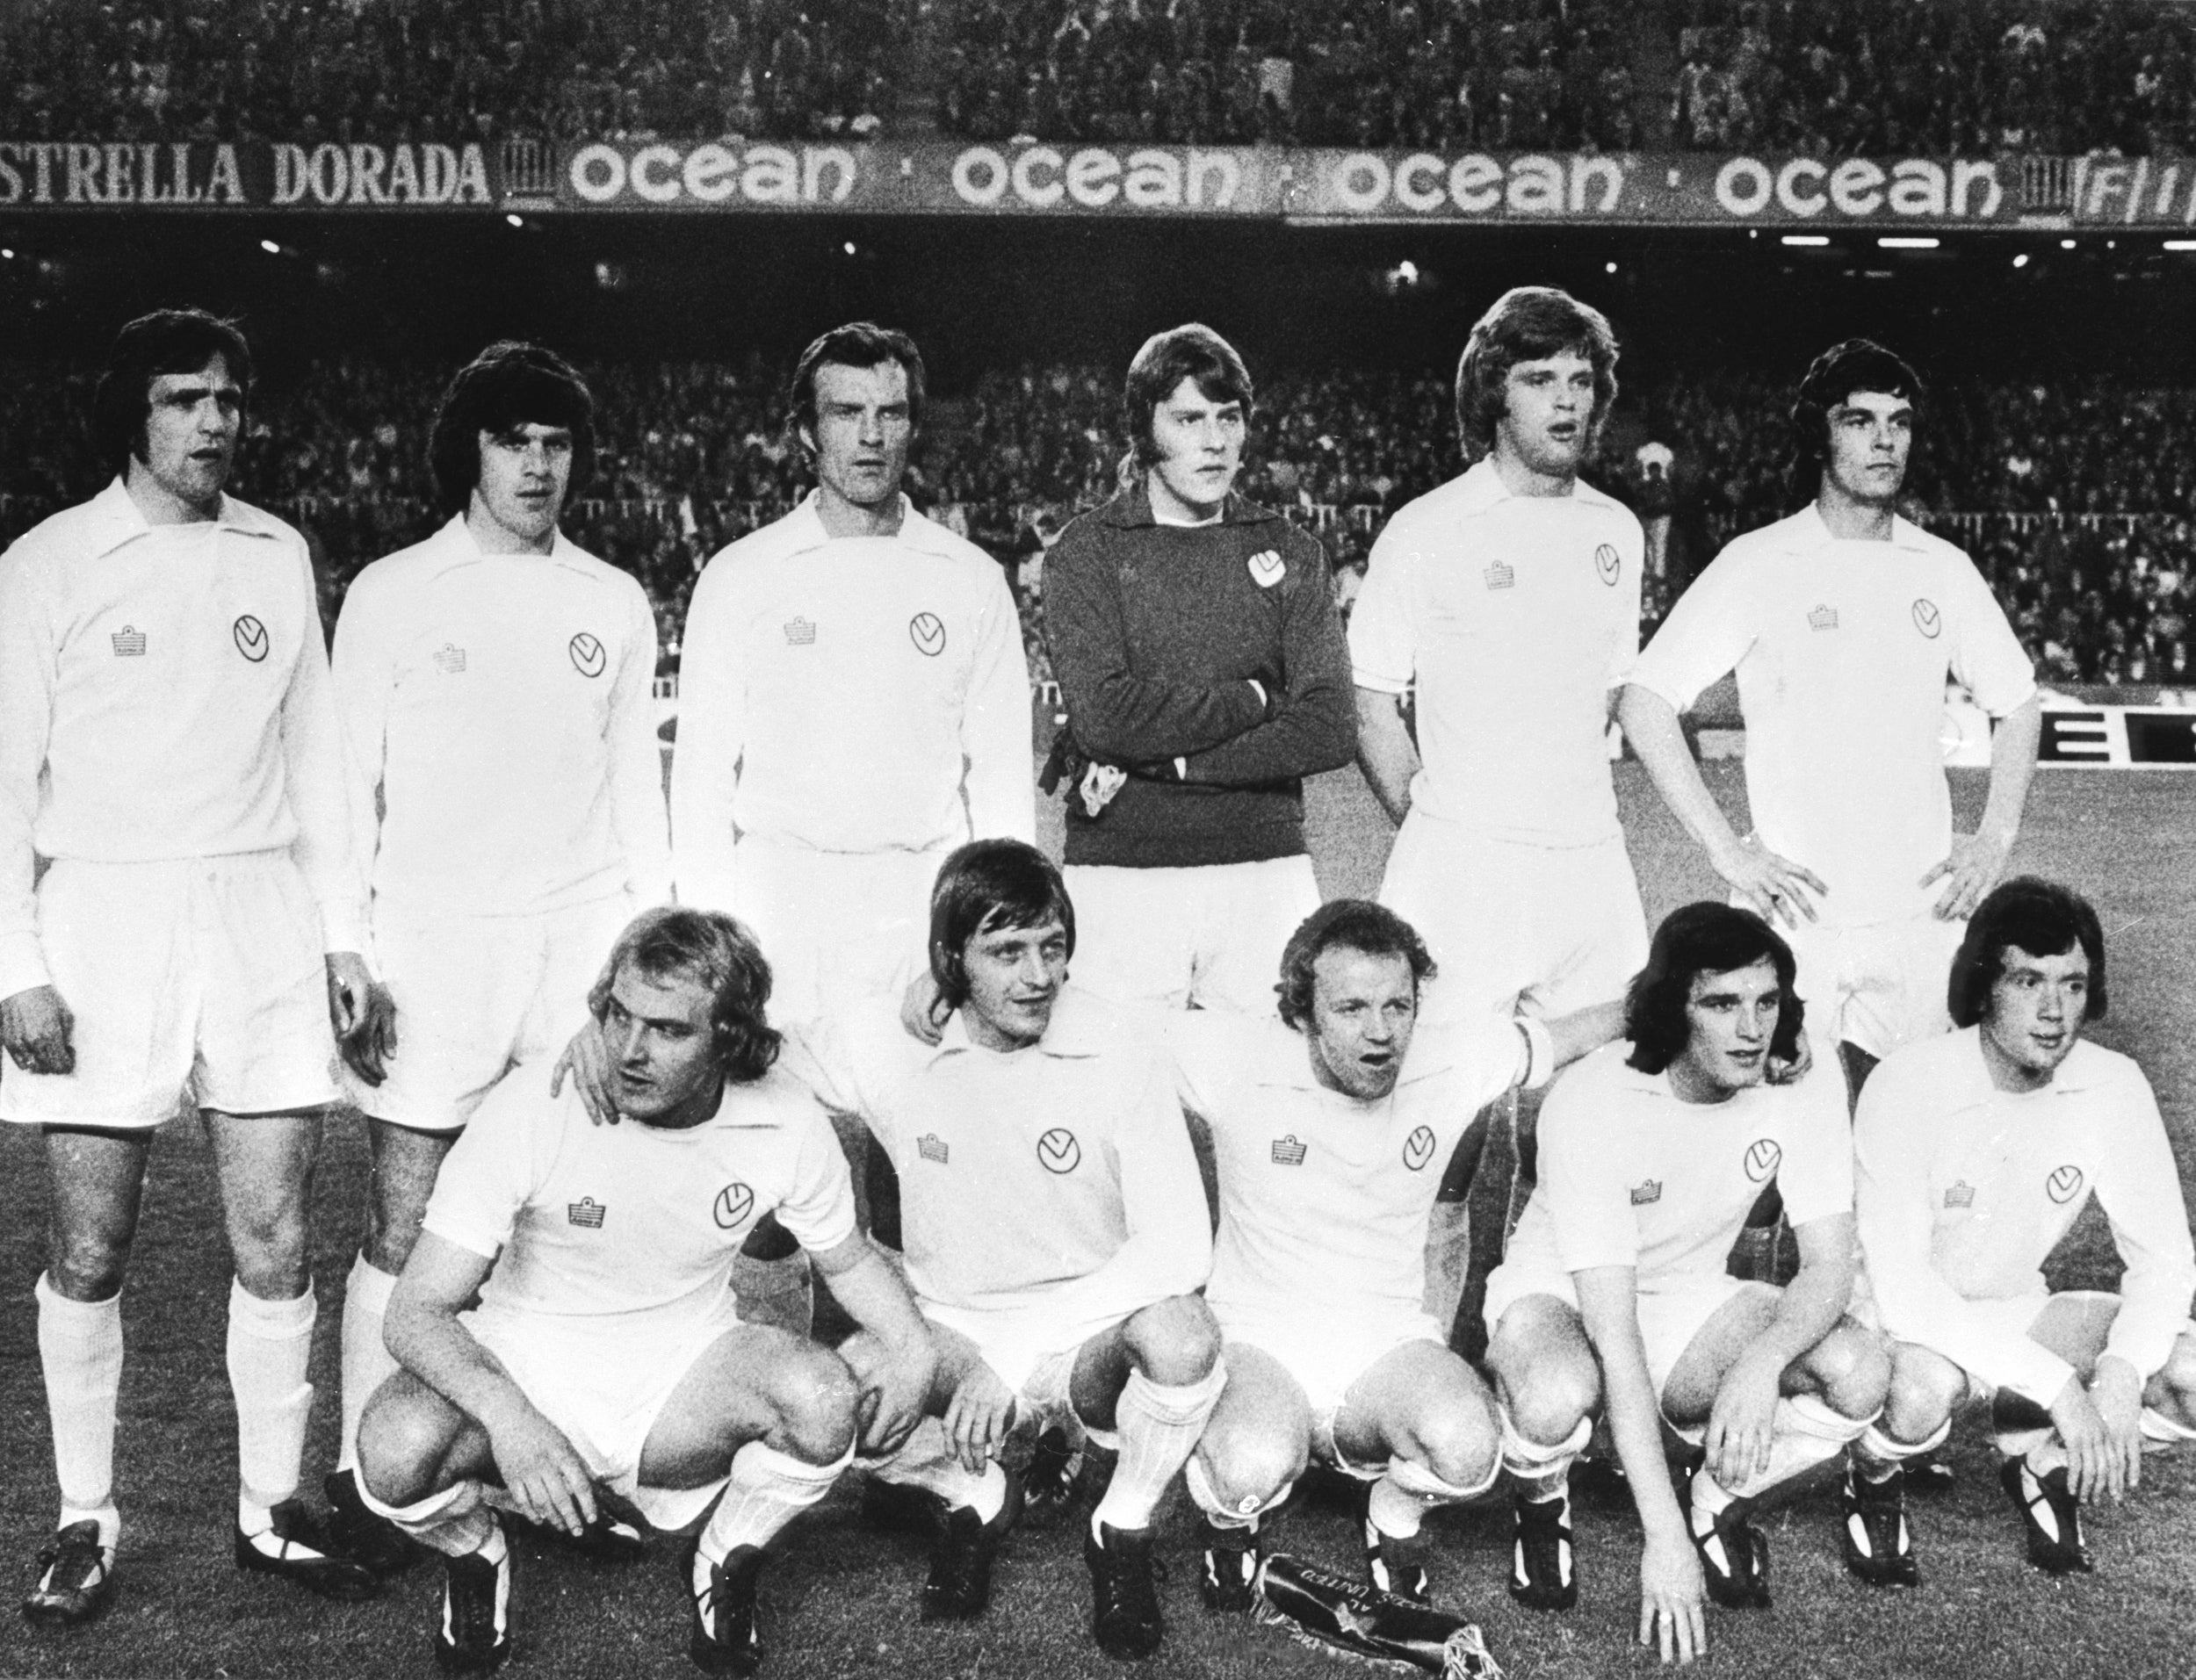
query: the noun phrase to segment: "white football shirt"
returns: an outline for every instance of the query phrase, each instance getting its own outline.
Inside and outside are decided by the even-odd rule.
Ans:
[[[1355,683],[1397,696],[1415,685],[1420,769],[1412,784],[1412,808],[1495,838],[1563,848],[1596,844],[1621,833],[1606,748],[1609,690],[1627,679],[1636,656],[1644,537],[1636,518],[1618,501],[1581,481],[1568,497],[1521,497],[1506,489],[1490,458],[1397,512],[1376,542],[1347,629]]]
[[[644,907],[669,898],[669,843],[652,699],[656,650],[654,616],[639,581],[557,536],[550,554],[484,554],[460,516],[423,543],[369,565],[351,584],[336,631],[333,674],[352,769],[352,811],[378,899],[408,911],[477,915],[537,915],[625,892]]]
[[[1609,1266],[1634,1268],[1641,1295],[1676,1292],[1697,1276],[1720,1274],[1750,1210],[1772,1179],[1779,1186],[1794,1226],[1853,1210],[1851,1139],[1841,1079],[1817,1068],[1794,1085],[1753,1085],[1711,1105],[1678,1098],[1666,1073],[1644,1074],[1626,1065],[1631,1045],[1619,1041],[1585,1057],[1556,1083],[1542,1110],[1539,1124],[1539,1179],[1507,1250],[1506,1261],[1522,1260],[1570,1273]]]
[[[1963,682],[1991,717],[2005,716],[2036,693],[2031,666],[1986,584],[1962,551],[1897,518],[1888,543],[1834,538],[1812,505],[1790,517],[1734,540],[1687,589],[1640,658],[1632,680],[1681,710],[1722,674],[1735,668],[1746,727],[1745,777],[1754,828],[1766,847],[1811,869],[1831,889],[1819,907],[1831,925],[1854,926],[1925,913],[1942,887],[1920,888],[1920,878],[1949,854],[1952,814],[1940,740],[1947,674]]]
[[[825,530],[813,494],[786,517],[728,546],[709,563],[696,586],[686,624],[671,793],[675,869],[681,902],[733,912],[735,832],[832,852],[924,851],[975,838],[1035,839],[1030,693],[1018,616],[1001,567],[979,550],[906,507],[897,536],[832,539]]]
[[[1908,1046],[1883,1060],[1864,1086],[1855,1121],[1856,1200],[1863,1263],[1885,1330],[1895,1338],[1932,1348],[1986,1381],[2048,1406],[2064,1387],[2072,1367],[2026,1336],[2006,1336],[1966,1308],[1968,1302],[2040,1294],[2047,1287],[2040,1267],[2094,1193],[2127,1265],[2106,1347],[2147,1378],[2161,1368],[2189,1317],[2196,1267],[2180,1178],[2150,1085],[2134,1060],[2085,1041],[2077,1044],[2048,1085],[2031,1093],[1998,1091],[1983,1060],[1976,1027]]]
[[[48,982],[33,898],[36,858],[133,863],[290,849],[316,900],[326,951],[364,949],[365,895],[347,812],[343,756],[310,558],[303,537],[273,516],[226,495],[214,522],[152,526],[119,479],[90,501],[55,514],[21,537],[0,559],[0,998]]]
[[[1531,1073],[1546,1078],[1549,1046],[1542,1028],[1535,1043],[1521,1022],[1486,1020],[1416,1032],[1395,1089],[1384,1099],[1366,1102],[1321,1085],[1311,1071],[1305,1038],[1279,1020],[1210,1011],[1175,1013],[1167,1019],[1181,1106],[1210,1125],[1219,1180],[1220,1220],[1207,1300],[1224,1323],[1282,1313],[1308,1320],[1415,1315],[1421,1309],[1427,1231],[1438,1186],[1456,1145],[1483,1107]]]
[[[863,1006],[814,1035],[827,1105],[864,1120],[899,1172],[908,1281],[928,1316],[984,1345],[996,1340],[1050,1348],[1070,1348],[1156,1301],[1196,1290],[1209,1273],[1212,1250],[1204,1193],[1167,1061],[1144,1022],[1069,985],[1059,994],[1048,1030],[1037,1045],[1005,1054],[976,1046],[956,1013],[935,1048],[914,1041],[900,1026],[894,1000]]]
[[[521,1063],[488,1094],[442,1164],[423,1225],[442,1239],[496,1263],[481,1293],[480,1313],[553,1359],[561,1352],[586,1372],[614,1367],[620,1358],[641,1359],[726,1316],[733,1262],[756,1222],[769,1212],[810,1251],[829,1250],[855,1234],[855,1203],[846,1161],[830,1123],[800,1081],[776,1069],[753,1085],[727,1087],[715,1117],[690,1129],[660,1129],[631,1121],[600,1126],[590,1121],[573,1084],[551,1099],[548,1062]]]

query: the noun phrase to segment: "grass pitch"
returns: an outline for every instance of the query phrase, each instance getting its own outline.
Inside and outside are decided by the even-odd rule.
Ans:
[[[432,1672],[427,1645],[439,1572],[423,1566],[372,1605],[329,1605],[235,1570],[228,1558],[234,1481],[234,1424],[222,1361],[227,1268],[207,1154],[196,1125],[173,1124],[158,1139],[125,1313],[128,1348],[117,1475],[126,1522],[119,1603],[95,1626],[61,1635],[32,1629],[0,1605],[0,1676],[365,1677]],[[2148,1458],[2142,1490],[2128,1505],[2092,1514],[2096,1576],[2056,1583],[2026,1568],[1983,1439],[1970,1430],[1954,1439],[1959,1485],[1944,1501],[1911,1504],[1925,1581],[1915,1593],[1871,1593],[1839,1567],[1832,1496],[1818,1489],[1768,1514],[1776,1607],[1765,1614],[1710,1612],[1710,1676],[1838,1680],[1909,1676],[2179,1680],[2196,1672],[2196,1463],[2185,1453]],[[1122,1673],[1087,1642],[1087,1590],[1074,1522],[1020,1531],[1007,1542],[992,1612],[972,1627],[922,1627],[914,1617],[922,1546],[863,1529],[849,1487],[792,1530],[764,1577],[766,1676],[797,1680],[846,1676],[1072,1680]],[[2185,1183],[2196,1177],[2196,1054],[2185,1028],[2196,988],[2196,776],[2050,770],[2039,775],[2015,867],[2070,881],[2098,904],[2112,953],[2113,1011],[2096,1037],[2143,1061],[2178,1144]],[[1655,1659],[1627,1643],[1636,1612],[1636,1528],[1629,1511],[1579,1502],[1580,1605],[1560,1618],[1522,1612],[1506,1597],[1506,1516],[1498,1505],[1437,1514],[1436,1598],[1474,1617],[1513,1676],[1560,1680],[1652,1672]],[[520,1542],[513,1675],[598,1677],[685,1673],[685,1598],[666,1543],[638,1567],[614,1568]],[[54,1515],[31,1286],[44,1262],[45,1178],[35,1136],[0,1127],[0,1181],[8,1195],[0,1251],[0,1580],[19,1593]],[[1208,1618],[1196,1601],[1188,1510],[1179,1498],[1166,1519],[1169,1644],[1145,1673],[1202,1680],[1335,1674],[1334,1662],[1245,1619]],[[332,1121],[316,1193],[320,1323],[309,1482],[332,1462],[340,1297],[361,1217],[365,1153],[359,1127]],[[1311,801],[1314,858],[1329,894],[1374,890],[1389,832],[1352,770],[1316,783]],[[1637,769],[1618,772],[1627,830],[1651,919],[1717,886]],[[1340,1565],[1354,1559],[1348,1513],[1334,1501],[1310,1497],[1278,1524],[1272,1544]],[[2054,1265],[2061,1286],[2107,1284],[2118,1265],[2093,1207]],[[1980,775],[1961,772],[1954,785],[1963,822],[1980,810]],[[1708,767],[1727,806],[1743,803],[1734,769]],[[1483,1187],[1507,1171],[1492,1147]]]

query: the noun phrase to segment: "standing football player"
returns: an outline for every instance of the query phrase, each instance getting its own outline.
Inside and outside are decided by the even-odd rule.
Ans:
[[[448,523],[429,540],[366,566],[350,588],[336,634],[332,670],[352,775],[352,817],[371,869],[373,957],[395,1014],[393,1032],[382,1026],[358,1101],[368,1119],[373,1172],[365,1243],[350,1273],[343,1311],[343,1448],[327,1489],[338,1539],[360,1560],[393,1570],[408,1556],[358,1502],[353,1471],[358,1417],[373,1390],[395,1367],[383,1344],[383,1311],[414,1244],[439,1164],[488,1091],[516,1063],[560,1049],[586,1018],[588,992],[604,952],[636,910],[669,898],[669,850],[652,698],[656,653],[654,616],[639,582],[571,544],[557,529],[564,506],[587,479],[594,451],[591,395],[575,371],[545,348],[510,341],[492,345],[457,376],[442,400],[430,454]]]
[[[2091,1569],[2079,1506],[2135,1489],[2144,1446],[2196,1442],[2196,1325],[2188,1317],[2196,1268],[2178,1170],[2149,1083],[2134,1061],[2084,1039],[2108,1006],[2105,943],[2095,910],[2062,885],[2021,876],[1996,888],[1976,909],[1953,965],[1948,998],[1955,1031],[1909,1046],[1887,1058],[1864,1088],[1855,1120],[1856,1201],[1866,1280],[1894,1356],[1889,1397],[1880,1425],[1862,1438],[1846,1499],[1867,1516],[1885,1578],[1917,1579],[1901,1509],[1899,1462],[1942,1443],[1961,1408],[1993,1402],[2003,1486],[2024,1523],[2029,1561],[2055,1575]],[[2116,1291],[2048,1292],[2041,1267],[2094,1194],[2126,1268]]]
[[[943,1511],[921,1610],[926,1619],[972,1618],[985,1610],[1008,1490],[998,1456],[1010,1428],[1061,1431],[1118,1448],[1118,1461],[1085,1537],[1095,1641],[1112,1656],[1138,1660],[1158,1650],[1165,1629],[1153,1576],[1156,1507],[1194,1448],[1225,1381],[1217,1325],[1198,1295],[1212,1255],[1206,1203],[1165,1054],[1131,1018],[1065,982],[1079,922],[1059,871],[1032,846],[985,840],[956,851],[941,870],[932,899],[931,965],[948,1016],[935,1046],[908,1035],[892,1000],[879,999],[836,1023],[820,1054],[832,1107],[865,1120],[899,1173],[908,1280],[940,1349],[928,1422],[874,1475],[935,1497]],[[883,1365],[880,1352],[859,1338],[843,1351],[864,1379]]]
[[[1228,1384],[1185,1476],[1207,1521],[1202,1590],[1213,1609],[1247,1609],[1260,1556],[1260,1514],[1279,1504],[1312,1456],[1366,1484],[1363,1535],[1367,1570],[1375,1587],[1425,1604],[1429,1595],[1420,1522],[1428,1507],[1472,1497],[1499,1475],[1501,1435],[1492,1395],[1423,1307],[1426,1235],[1442,1164],[1488,1103],[1514,1085],[1543,1085],[1558,1065],[1614,1037],[1622,1013],[1613,1002],[1554,1023],[1476,1018],[1419,1034],[1415,1023],[1434,965],[1411,927],[1379,905],[1342,898],[1321,905],[1293,934],[1282,959],[1279,1016],[1187,1012],[1171,1023],[1182,1106],[1212,1128],[1221,1212],[1207,1300],[1224,1335]]]
[[[1254,400],[1250,378],[1238,353],[1210,328],[1191,323],[1151,337],[1131,363],[1123,400],[1131,449],[1120,494],[1069,524],[1048,556],[1044,588],[1049,643],[1068,719],[1049,773],[1066,772],[1066,871],[1088,934],[1080,948],[1076,984],[1116,1003],[1217,1004],[1250,1013],[1268,1011],[1278,953],[1320,896],[1304,841],[1302,777],[1347,763],[1355,739],[1346,652],[1324,549],[1285,518],[1234,494]]]
[[[1787,1085],[1766,1083],[1770,1061],[1794,1056],[1803,1027],[1788,947],[1751,912],[1695,903],[1666,918],[1627,998],[1626,1039],[1586,1058],[1552,1090],[1541,1118],[1540,1179],[1486,1292],[1489,1358],[1503,1409],[1506,1463],[1520,1482],[1511,1593],[1531,1608],[1565,1609],[1576,1599],[1566,1472],[1601,1403],[1644,1531],[1638,1639],[1686,1662],[1706,1648],[1701,1588],[1727,1608],[1767,1604],[1766,1539],[1745,1518],[1761,1494],[1843,1451],[1880,1413],[1889,1369],[1881,1340],[1846,1316],[1856,1266],[1849,1126],[1835,1078],[1818,1070]],[[1751,1207],[1773,1179],[1792,1208],[1802,1265],[1788,1287],[1730,1277],[1724,1261]],[[1665,1469],[1664,1423],[1703,1452],[1681,1507]]]
[[[889,1450],[913,1427],[933,1368],[928,1340],[899,1276],[856,1228],[851,1182],[835,1135],[801,1082],[773,1069],[779,1037],[766,1020],[770,971],[747,932],[722,914],[667,907],[646,912],[618,936],[591,997],[625,1125],[596,1125],[576,1089],[553,1099],[540,1064],[524,1064],[493,1090],[447,1158],[387,1315],[389,1339],[404,1368],[376,1392],[360,1429],[360,1475],[371,1506],[448,1559],[433,1651],[447,1671],[492,1672],[510,1652],[512,1559],[487,1488],[535,1522],[576,1536],[601,1519],[613,1496],[655,1527],[691,1534],[681,1569],[691,1597],[690,1655],[710,1673],[754,1674],[762,1655],[755,1593],[766,1548],[791,1519],[827,1496],[863,1432],[863,1392],[837,1355],[782,1330],[741,1323],[726,1285],[741,1236],[772,1208],[813,1251],[841,1301],[882,1349],[869,1442]]]
[[[1646,955],[1643,911],[1619,820],[1606,742],[1612,703],[1636,656],[1644,536],[1632,513],[1578,476],[1616,395],[1617,343],[1604,316],[1558,290],[1512,289],[1476,323],[1457,367],[1455,405],[1470,466],[1463,475],[1400,509],[1377,539],[1348,631],[1359,711],[1359,764],[1388,815],[1400,826],[1378,897],[1418,929],[1448,977],[1432,1000],[1438,1018],[1563,1013],[1620,994]],[[1452,1318],[1463,1288],[1463,1204],[1473,1160],[1459,1159],[1446,1175],[1436,1226],[1437,1316]],[[1530,1145],[1528,1105],[1513,1110],[1522,1178]],[[1401,708],[1415,696],[1415,740]]]
[[[61,1498],[61,1527],[23,1609],[36,1623],[83,1623],[111,1602],[119,1529],[112,1464],[124,1348],[120,1301],[154,1130],[182,1104],[201,1111],[235,1273],[229,1294],[227,1366],[238,1417],[235,1562],[343,1599],[372,1596],[376,1579],[354,1561],[330,1554],[296,1493],[313,1390],[306,1376],[315,1314],[307,1216],[337,1044],[367,1020],[362,897],[346,818],[341,741],[307,546],[290,526],[226,494],[252,380],[249,347],[233,326],[197,311],[160,311],[130,322],[117,337],[95,397],[96,433],[118,478],[96,497],[35,526],[0,559],[0,1040],[15,1064],[0,1083],[0,1119],[42,1128],[52,1202],[51,1253],[34,1292]]]
[[[1791,415],[1797,472],[1817,481],[1811,503],[1790,517],[1735,539],[1687,589],[1640,659],[1620,708],[1624,730],[1667,802],[1741,903],[1783,927],[1799,963],[1797,984],[1822,1057],[1835,1048],[1856,1093],[1875,1062],[1904,1044],[1946,1031],[1945,977],[1964,921],[2001,874],[2014,843],[2035,761],[2041,716],[2030,663],[1986,583],[1965,553],[1896,514],[1924,393],[1915,372],[1894,354],[1862,339],[1825,350],[1802,379]],[[1746,725],[1745,781],[1753,832],[1740,838],[1708,790],[1679,727],[1678,713],[1723,674],[1735,670]],[[1955,836],[1940,738],[1947,677],[1961,681],[1995,719],[1989,798],[1976,834]]]

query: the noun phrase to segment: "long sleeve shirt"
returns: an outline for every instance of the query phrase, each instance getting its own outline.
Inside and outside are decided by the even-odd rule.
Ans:
[[[424,542],[367,566],[351,585],[336,631],[333,671],[351,774],[351,810],[377,902],[415,912],[513,916],[544,912],[626,891],[645,906],[670,898],[669,845],[652,693],[656,647],[654,615],[639,583],[560,537],[548,554],[484,554],[459,516]]]
[[[1894,1338],[1932,1348],[1988,1383],[2048,1406],[2073,1373],[2060,1355],[1972,1309],[1969,1303],[2041,1294],[2047,1287],[2040,1267],[2094,1193],[2127,1266],[2105,1352],[2123,1359],[2147,1380],[2163,1367],[2196,1296],[2196,1263],[2178,1172],[2150,1085],[2134,1060],[2087,1042],[2078,1042],[2045,1087],[2023,1093],[1997,1090],[1983,1058],[1976,1027],[1902,1049],[1871,1074],[1855,1114],[1856,1209],[1863,1263],[1884,1328]]]
[[[1282,516],[1230,497],[1219,523],[1188,527],[1158,524],[1140,488],[1073,521],[1046,559],[1045,613],[1052,660],[1076,743],[1094,759],[1139,769],[1094,818],[1072,796],[1067,805],[1065,854],[1069,864],[1179,867],[1266,860],[1304,853],[1302,777],[1347,763],[1355,749],[1355,715],[1347,658],[1324,550]]]
[[[1156,1301],[1196,1290],[1210,1272],[1212,1244],[1203,1188],[1167,1057],[1135,1019],[1070,986],[1062,991],[1045,1035],[1035,1045],[1005,1054],[974,1045],[957,1013],[935,1048],[912,1040],[899,1025],[895,1003],[868,1006],[815,1037],[825,1106],[863,1119],[899,1173],[908,1282],[928,1316],[983,1345],[1000,1337],[1068,1348]]]
[[[326,950],[363,948],[365,891],[350,840],[343,751],[309,555],[300,534],[267,513],[227,496],[212,523],[150,525],[119,479],[93,499],[44,520],[0,556],[0,997],[49,983],[33,898],[38,857],[126,863],[290,849],[315,898]]]
[[[683,640],[677,746],[670,782],[674,863],[682,903],[733,911],[734,838],[749,833],[830,852],[921,851],[979,838],[1035,839],[1029,685],[1016,611],[1001,568],[979,550],[907,508],[892,537],[831,538],[811,497],[784,518],[730,545],[708,563],[695,588]]]

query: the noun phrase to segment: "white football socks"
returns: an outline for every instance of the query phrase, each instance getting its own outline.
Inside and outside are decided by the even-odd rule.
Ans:
[[[341,1332],[341,1385],[342,1432],[336,1465],[337,1471],[356,1471],[358,1429],[365,1404],[376,1388],[400,1367],[386,1351],[384,1340],[385,1314],[396,1282],[394,1276],[370,1264],[362,1251],[356,1258],[347,1280]]]
[[[762,1550],[798,1513],[821,1502],[852,1460],[852,1448],[828,1465],[813,1465],[755,1440],[741,1447],[732,1460],[727,1489],[699,1537],[693,1568],[697,1595],[708,1590],[708,1570],[741,1547]]]
[[[1218,1359],[1204,1378],[1187,1385],[1159,1385],[1150,1381],[1141,1371],[1132,1371],[1116,1405],[1115,1431],[1120,1439],[1119,1458],[1107,1490],[1092,1514],[1092,1534],[1100,1539],[1102,1525],[1123,1531],[1146,1529],[1169,1483],[1188,1460],[1221,1395],[1226,1379],[1225,1362]]]
[[[1898,1471],[1904,1461],[1932,1452],[1942,1446],[1950,1434],[1951,1420],[1947,1417],[1942,1424],[1918,1443],[1903,1443],[1883,1431],[1880,1421],[1870,1424],[1855,1442],[1853,1450],[1853,1467],[1863,1480],[1879,1483]]]
[[[1709,1520],[1735,1500],[1752,1498],[1833,1458],[1865,1433],[1875,1417],[1853,1419],[1836,1411],[1815,1395],[1803,1394],[1779,1399],[1773,1418],[1768,1467],[1726,1489],[1703,1464],[1691,1479],[1695,1532],[1705,1532]]]
[[[309,1282],[304,1294],[289,1301],[264,1301],[248,1293],[239,1280],[233,1280],[228,1316],[227,1361],[238,1419],[240,1496],[246,1508],[260,1513],[258,1523],[244,1522],[245,1532],[256,1532],[271,1525],[264,1514],[295,1493],[300,1479],[307,1417],[314,1391],[306,1378],[317,1305]]]
[[[502,1528],[494,1511],[486,1503],[482,1483],[469,1478],[405,1507],[391,1506],[378,1499],[361,1476],[358,1485],[363,1504],[413,1539],[445,1556],[460,1557],[481,1551],[493,1561],[501,1561],[506,1548]]]
[[[920,1488],[942,1498],[949,1511],[964,1506],[972,1509],[982,1522],[988,1524],[1002,1511],[1009,1487],[1002,1468],[996,1460],[987,1462],[981,1475],[972,1475],[948,1449],[941,1420],[926,1417],[892,1457],[863,1464],[871,1475],[886,1482]]]
[[[1433,1506],[1462,1502],[1484,1491],[1502,1472],[1499,1460],[1486,1478],[1476,1486],[1462,1486],[1446,1482],[1427,1467],[1400,1456],[1391,1457],[1388,1469],[1369,1489],[1367,1520],[1381,1532],[1405,1540],[1419,1534],[1425,1512]]]
[[[1502,1433],[1502,1467],[1532,1490],[1528,1496],[1539,1501],[1564,1496],[1570,1468],[1592,1438],[1593,1418],[1582,1417],[1566,1438],[1554,1444],[1539,1443],[1524,1435],[1516,1424],[1507,1406],[1498,1402],[1497,1410]]]
[[[60,1527],[90,1519],[98,1522],[102,1544],[112,1550],[119,1540],[119,1513],[113,1501],[113,1450],[124,1346],[119,1294],[99,1302],[83,1303],[61,1295],[43,1273],[33,1288],[38,1309],[37,1336],[47,1397],[61,1503]]]

